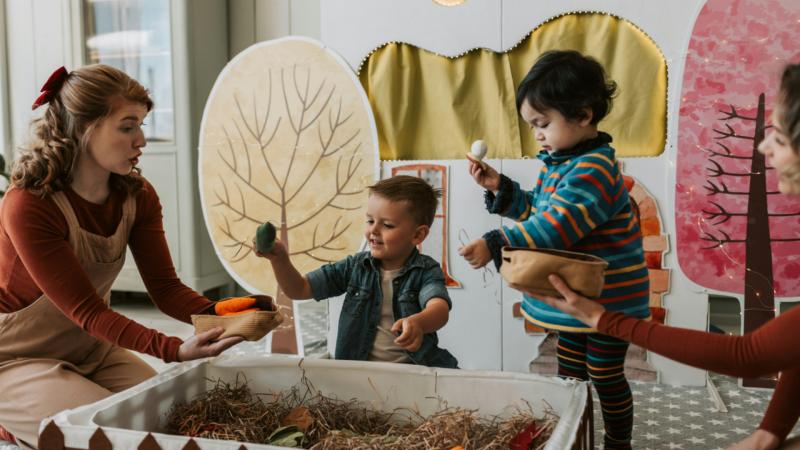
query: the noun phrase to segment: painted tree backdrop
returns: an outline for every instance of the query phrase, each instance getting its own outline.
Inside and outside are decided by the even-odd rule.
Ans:
[[[797,200],[777,193],[776,175],[756,149],[767,131],[782,68],[787,62],[800,60],[800,47],[797,42],[797,28],[800,21],[800,3],[795,0],[710,0],[703,8],[697,19],[687,53],[680,110],[676,187],[676,218],[678,257],[682,269],[691,280],[706,288],[745,295],[745,331],[755,328],[774,315],[774,296],[792,297],[800,295],[800,231]]]
[[[285,318],[284,324],[272,333],[272,351],[297,354],[301,344],[295,328],[293,303],[278,286],[268,261],[255,255],[253,243],[256,228],[265,221],[272,221],[298,270],[305,273],[358,251],[363,239],[363,220],[368,187],[377,175],[377,138],[367,101],[353,73],[338,56],[318,42],[307,38],[290,37],[253,45],[235,57],[220,75],[207,103],[201,134],[199,171],[205,220],[220,260],[238,283],[250,292],[274,295]]]

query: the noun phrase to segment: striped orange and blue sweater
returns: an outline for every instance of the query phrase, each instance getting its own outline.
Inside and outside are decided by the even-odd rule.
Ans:
[[[515,224],[488,233],[484,236],[495,260],[499,264],[500,246],[507,245],[522,247],[562,249],[596,255],[610,263],[605,273],[605,284],[601,295],[596,300],[609,310],[622,312],[638,318],[649,318],[649,279],[643,250],[639,221],[633,209],[613,148],[608,145],[612,139],[607,133],[599,133],[596,138],[580,143],[574,148],[551,153],[542,151],[537,157],[544,162],[533,191],[523,191],[518,184],[503,175],[497,196],[488,191],[486,200],[489,211],[516,220]],[[521,310],[527,320],[544,328],[573,332],[596,332],[596,330],[530,296],[525,295]]]

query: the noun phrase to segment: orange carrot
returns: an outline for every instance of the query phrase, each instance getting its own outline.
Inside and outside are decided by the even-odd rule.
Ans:
[[[236,316],[245,314],[253,312],[260,311],[258,308],[251,308],[240,311],[234,312],[227,312],[222,314],[222,316]]]
[[[252,308],[256,303],[256,299],[252,297],[233,297],[217,302],[214,307],[216,315],[223,316],[228,314],[226,313],[233,313]]]

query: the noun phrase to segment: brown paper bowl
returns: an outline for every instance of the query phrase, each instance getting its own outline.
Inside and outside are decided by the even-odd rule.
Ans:
[[[601,258],[593,255],[562,250],[513,247],[503,247],[502,252],[503,262],[500,269],[501,276],[515,288],[526,291],[534,295],[560,297],[560,293],[551,285],[547,278],[551,274],[558,274],[571,289],[587,297],[597,297],[601,294],[604,284],[604,273],[608,263]]]
[[[260,298],[260,300],[268,300],[272,310],[268,311],[264,310],[238,315],[225,316],[209,315],[192,315],[191,319],[195,329],[195,335],[217,327],[222,327],[225,332],[217,339],[220,339],[231,336],[240,336],[249,341],[257,341],[279,326],[283,321],[283,316],[277,309],[271,297],[260,295],[253,295],[252,297]]]

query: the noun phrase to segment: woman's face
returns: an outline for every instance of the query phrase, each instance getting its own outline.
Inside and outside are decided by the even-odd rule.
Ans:
[[[772,126],[764,139],[757,149],[766,157],[768,164],[776,170],[779,177],[778,188],[781,193],[790,194],[799,190],[797,186],[794,186],[792,181],[785,176],[785,172],[794,166],[800,164],[800,155],[798,149],[793,149],[790,144],[788,137],[780,125],[782,112],[780,107],[776,107],[772,115]]]
[[[121,100],[109,116],[101,120],[93,131],[88,143],[88,163],[93,165],[105,171],[122,175],[128,175],[137,164],[142,153],[141,149],[147,144],[142,128],[143,121],[148,112],[145,105],[127,100]]]

